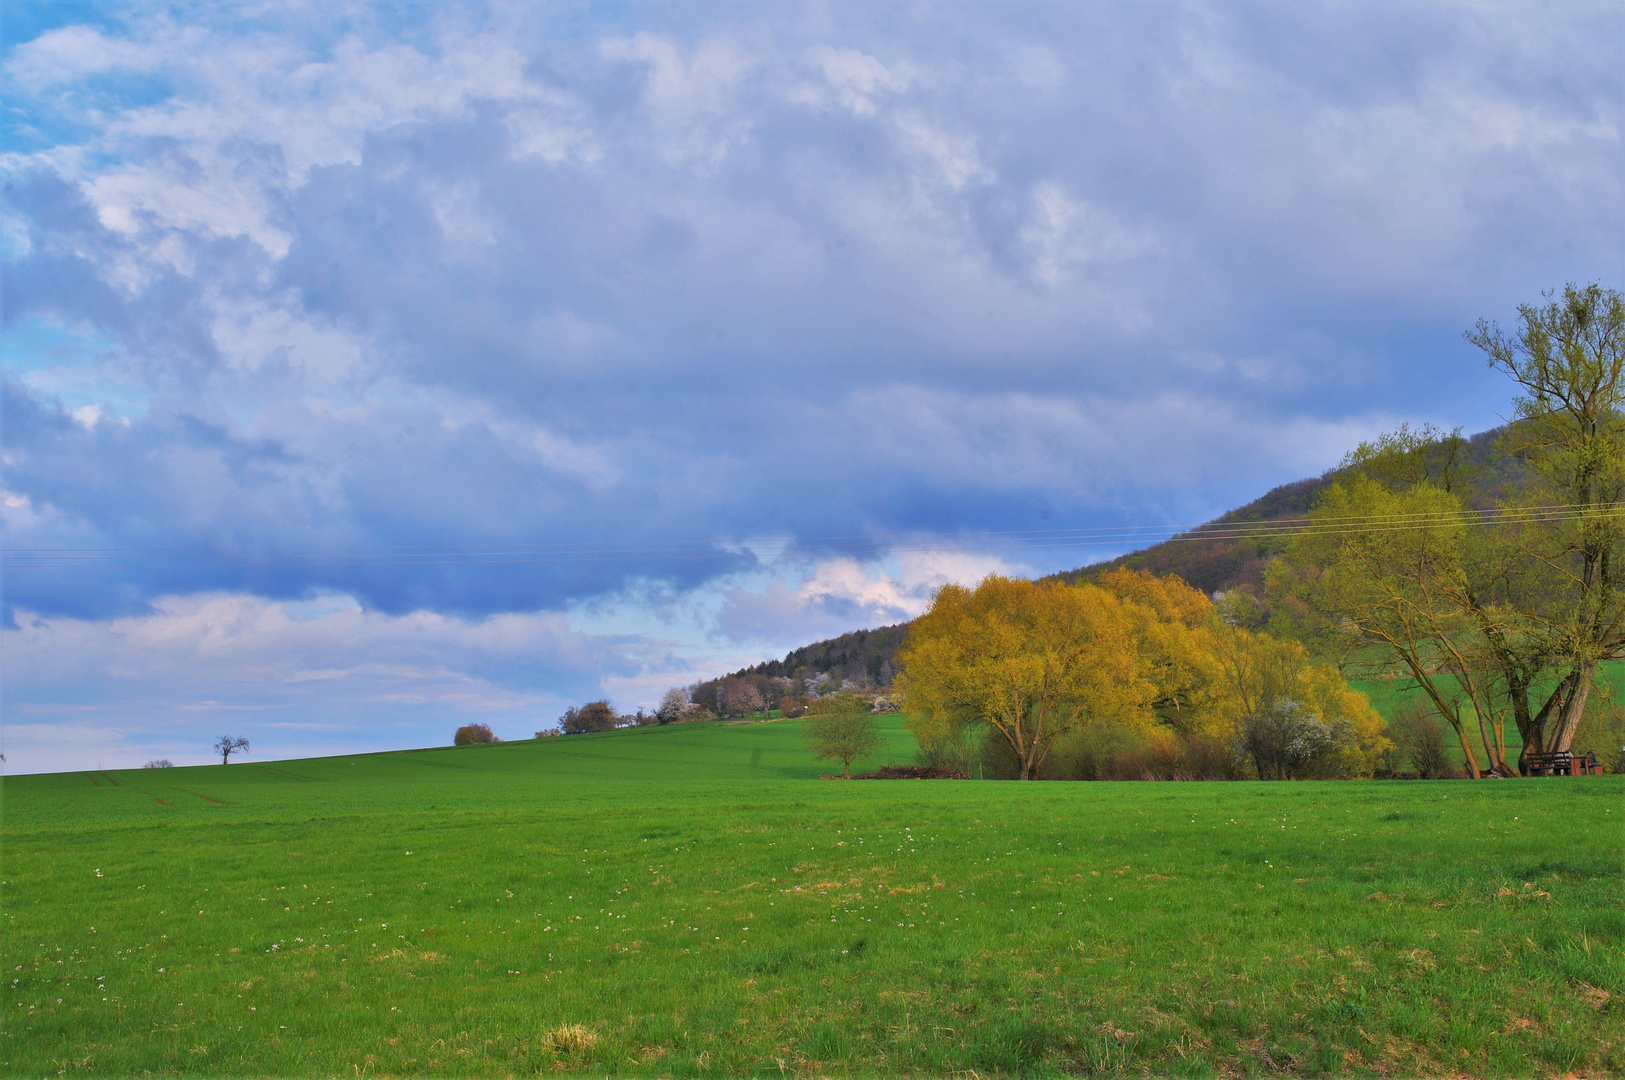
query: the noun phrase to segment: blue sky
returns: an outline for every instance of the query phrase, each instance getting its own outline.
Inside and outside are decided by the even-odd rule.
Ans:
[[[6,5],[0,92],[8,112],[0,254],[5,259],[3,536],[7,549],[99,549],[97,560],[5,573],[4,746],[12,771],[203,761],[216,734],[248,735],[256,758],[431,744],[473,719],[520,738],[600,694],[629,710],[681,685],[833,633],[912,617],[942,582],[1072,567],[1115,552],[1002,539],[954,546],[943,539],[977,533],[1192,524],[1334,462],[1357,441],[1407,420],[1479,430],[1497,423],[1510,395],[1460,333],[1570,280],[1625,284],[1620,5],[828,4]]]

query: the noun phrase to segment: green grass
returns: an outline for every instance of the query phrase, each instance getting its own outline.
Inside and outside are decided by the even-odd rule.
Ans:
[[[1625,1070],[1625,910],[1621,871],[1625,784],[1616,778],[1429,783],[1117,784],[819,781],[791,723],[694,725],[480,747],[223,767],[21,777],[5,780],[0,1071],[9,1075],[659,1075],[1148,1073],[1173,1076],[1445,1073],[1518,1076]],[[909,760],[912,746],[892,719],[882,759]],[[548,1032],[582,1024],[597,1043],[573,1048]]]

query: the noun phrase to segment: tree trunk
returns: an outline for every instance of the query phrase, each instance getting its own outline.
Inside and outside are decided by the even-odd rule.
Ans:
[[[1558,753],[1570,751],[1575,733],[1587,701],[1592,680],[1593,666],[1588,662],[1576,665],[1570,676],[1573,684],[1563,703],[1547,752]]]
[[[1530,741],[1531,721],[1528,697],[1528,685],[1526,680],[1509,678],[1509,695],[1512,703],[1515,725],[1519,733],[1522,744],[1517,764],[1510,767],[1515,775],[1526,775],[1523,762]]]

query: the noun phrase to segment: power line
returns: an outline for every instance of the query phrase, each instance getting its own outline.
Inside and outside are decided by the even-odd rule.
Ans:
[[[802,537],[784,536],[729,540],[692,539],[453,545],[289,545],[231,548],[209,547],[34,547],[5,549],[0,567],[9,571],[58,569],[267,568],[276,566],[375,565],[383,566],[722,561],[749,558],[768,560],[798,556],[965,552],[1016,547],[1028,550],[1105,548],[1137,544],[1214,542],[1324,534],[1341,535],[1462,526],[1512,525],[1612,519],[1625,512],[1625,502],[1595,505],[1553,505],[1373,516],[1303,516],[1262,521],[1218,521],[1182,528],[1136,525],[1073,529],[982,531],[947,534],[858,534]]]

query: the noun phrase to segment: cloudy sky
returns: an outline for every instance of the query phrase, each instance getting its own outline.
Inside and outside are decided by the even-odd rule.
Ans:
[[[32,5],[7,1],[0,83],[5,108],[4,297],[4,748],[11,772],[201,761],[220,732],[250,737],[256,758],[433,744],[473,719],[511,739],[550,725],[566,705],[606,694],[621,708],[825,635],[914,616],[941,582],[1076,566],[1120,551],[1055,538],[1131,526],[1160,536],[1331,465],[1356,441],[1406,420],[1485,429],[1506,411],[1509,393],[1460,333],[1570,280],[1625,286],[1625,164],[1620,4],[1035,3]]]

